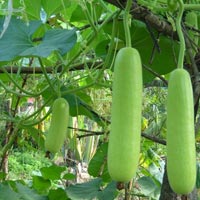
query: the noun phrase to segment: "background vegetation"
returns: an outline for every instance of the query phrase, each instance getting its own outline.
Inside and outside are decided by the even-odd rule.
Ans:
[[[142,137],[140,161],[136,177],[129,184],[125,185],[112,181],[107,170],[106,159],[110,120],[110,110],[112,90],[113,66],[115,56],[119,49],[125,46],[125,37],[122,19],[126,1],[100,0],[39,0],[35,1],[27,0],[0,0],[0,120],[0,200],[11,199],[37,200],[96,199],[102,200],[123,199],[184,199],[186,196],[179,196],[172,191],[164,174],[165,170],[166,140],[166,104],[167,86],[169,74],[177,65],[179,45],[175,24],[177,13],[169,10],[166,0],[134,1],[130,13],[132,17],[131,28],[132,46],[139,50],[143,66],[143,82],[144,86],[143,101]],[[199,9],[190,9],[185,10],[182,22],[182,30],[186,39],[187,48],[184,66],[190,73],[193,85],[194,92],[197,157],[197,166],[199,159],[200,124],[199,111],[199,96],[200,92],[199,81],[199,28],[185,22],[185,17],[188,12],[195,12],[198,16],[198,23],[200,23]],[[60,95],[70,103],[70,120],[65,144],[59,153],[55,155],[45,152],[44,143],[51,117],[51,108],[53,101]],[[197,199],[200,185],[200,173],[198,166],[196,189],[186,198],[190,199]],[[185,4],[198,6],[200,2],[196,0],[184,0]]]

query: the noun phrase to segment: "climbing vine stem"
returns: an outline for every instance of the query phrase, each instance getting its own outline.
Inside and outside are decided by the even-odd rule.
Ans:
[[[124,13],[123,24],[124,22],[124,29],[125,33],[126,45],[127,47],[131,47],[131,39],[129,26],[130,22],[129,13],[131,8],[132,2],[132,0],[127,0],[126,7]]]
[[[179,10],[178,15],[176,21],[176,26],[179,39],[180,43],[180,47],[178,61],[178,68],[183,68],[184,59],[185,49],[185,44],[184,35],[183,35],[181,23],[184,10],[184,5],[182,0],[178,0],[179,6]]]

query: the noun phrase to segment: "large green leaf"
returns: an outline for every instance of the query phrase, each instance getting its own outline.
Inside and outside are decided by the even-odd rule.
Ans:
[[[131,30],[132,42],[133,47],[137,48],[140,53],[141,59],[142,59],[142,63],[150,67],[156,72],[162,75],[165,74],[169,73],[170,71],[176,67],[176,59],[178,55],[179,46],[178,43],[167,37],[162,35],[160,36],[159,37],[157,41],[160,49],[160,53],[157,48],[156,50],[155,43],[150,33],[147,29],[147,27],[144,23],[137,20],[133,20],[132,26]],[[151,31],[153,35],[154,33],[154,37],[157,37],[158,33],[156,31],[152,30]],[[162,62],[160,61],[164,61],[164,63]]]
[[[95,19],[99,19],[102,13],[102,6],[99,5],[99,2],[89,1],[84,4],[79,4],[81,3],[77,4],[77,5],[75,9],[73,7],[73,12],[70,19],[71,22],[77,22],[79,23],[84,22],[88,23],[88,19],[86,14],[86,10],[85,12],[86,8],[90,14],[95,13]],[[74,1],[73,4],[75,3]]]
[[[61,177],[61,173],[65,171],[66,169],[66,167],[62,167],[54,165],[53,165],[49,167],[44,167],[40,169],[41,173],[42,173],[42,177],[45,179],[55,180],[59,180]]]
[[[63,9],[68,8],[71,3],[71,1],[67,0],[39,0],[35,1],[29,0],[23,0],[23,4],[21,0],[16,0],[14,1],[13,2],[13,8],[18,9],[22,8],[23,6],[25,9],[25,14],[29,21],[30,20],[37,20],[41,19],[41,12],[43,8],[43,10],[46,16],[46,20],[47,19],[61,12]]]
[[[135,46],[138,50],[140,53],[141,58],[143,63],[144,64],[149,67],[154,71],[161,75],[163,75],[167,74],[173,70],[176,66],[176,59],[174,59],[178,57],[178,50],[179,46],[177,43],[173,42],[168,38],[164,36],[160,36],[159,41],[160,52],[159,53],[156,49],[153,53],[153,42],[151,38],[147,39],[149,38],[144,39],[144,43],[139,44]],[[150,77],[155,77],[150,73],[148,71],[144,69],[143,72],[144,77],[144,81],[147,82],[152,78]],[[152,56],[152,60],[151,62],[151,58]]]
[[[8,61],[13,59],[18,56],[24,51],[27,49],[32,47],[33,45],[33,43],[31,41],[31,35],[38,29],[41,24],[41,22],[39,21],[33,21],[29,22],[29,25],[28,25],[24,22],[15,18],[11,18],[13,19],[11,20],[8,28],[1,39],[0,40],[0,61]],[[0,27],[3,27],[3,23],[4,19],[2,17],[0,20]]]
[[[97,123],[101,126],[105,126],[105,123],[106,119],[99,115],[92,107],[92,102],[91,98],[85,91],[81,90],[77,91],[73,93],[70,93],[70,91],[77,90],[77,87],[68,87],[64,86],[62,87],[61,88],[61,94],[64,93],[62,96],[64,98],[68,101],[70,114],[72,116],[84,115],[86,116]],[[52,92],[51,88],[47,88],[42,94],[43,98],[46,100],[50,98],[52,94]],[[44,83],[38,83],[41,84],[40,87],[46,87],[46,82],[42,82]],[[54,87],[57,83],[57,79],[56,82],[54,78],[50,80],[54,83]],[[66,92],[69,91],[69,93]]]
[[[71,1],[67,0],[41,0],[42,4],[42,8],[43,8],[47,15],[47,18],[52,17],[50,16],[55,15],[60,12],[65,8],[68,8],[71,3]]]
[[[90,98],[88,99],[89,96],[85,93],[84,92],[80,92],[76,94],[68,94],[63,97],[68,101],[70,108],[70,114],[71,116],[84,115],[88,117],[99,124],[99,125],[103,126],[104,125],[103,120],[92,108],[89,104],[91,100]]]
[[[73,185],[69,186],[66,190],[67,191],[67,195],[72,199],[77,200],[91,200],[95,199],[102,200],[112,200],[115,198],[116,194],[116,183],[114,182],[109,183],[104,189],[102,181],[100,178],[97,178],[85,183]]]
[[[18,181],[8,181],[10,182],[5,182],[1,184],[0,185],[0,200],[47,200],[47,197],[42,195],[40,195],[34,190],[23,184]]]
[[[0,186],[0,200],[12,199],[13,200],[19,200],[20,196],[19,194],[12,190],[12,189],[9,184],[3,183],[1,183]]]
[[[43,194],[47,194],[51,186],[51,181],[43,178],[44,177],[38,176],[34,176],[32,177],[33,183],[33,188],[37,190],[39,192],[37,193]]]
[[[176,67],[176,58],[178,57],[178,53],[179,47],[178,42],[173,41],[169,38],[165,36],[160,36],[158,40],[157,41],[160,49],[160,53],[154,46],[156,41],[153,41],[152,37],[144,23],[137,20],[133,20],[132,23],[131,29],[132,46],[138,50],[140,54],[142,61],[142,63],[149,67],[154,71],[161,75],[167,74],[168,73]],[[120,40],[125,41],[125,36],[124,32],[123,23],[122,22],[118,22],[118,28],[119,32],[117,36]],[[143,76],[144,82],[148,82],[152,80],[152,79],[156,77],[148,71],[144,69],[143,72]],[[108,23],[103,30],[107,33],[111,34],[112,28],[112,23]],[[153,33],[156,38],[158,34],[156,31],[152,30],[152,34]]]
[[[34,1],[30,0],[24,0],[23,3],[24,1],[24,5],[26,8],[26,14],[29,20],[38,20],[40,19],[41,5],[41,0]]]
[[[137,183],[140,189],[140,193],[144,194],[145,196],[155,198],[157,199],[159,197],[160,189],[150,177],[142,176],[144,177],[139,178],[137,181]]]
[[[164,166],[164,162],[162,162],[161,158],[159,161],[158,159],[159,164],[157,167],[156,162],[156,161],[152,163],[149,166],[149,170],[148,168],[150,175],[151,173],[152,178],[157,186],[160,187],[161,187],[162,182],[163,180]],[[157,153],[156,156],[158,157]],[[154,157],[155,159],[155,154]]]
[[[66,193],[63,189],[59,188],[54,190],[53,189],[49,191],[49,192],[48,196],[49,200],[67,200],[67,198],[68,200],[67,195]]]
[[[22,0],[24,1],[18,0],[12,1],[13,5],[14,10],[18,10],[20,11],[21,9],[21,12],[13,12],[12,14],[16,16],[20,16],[21,17],[23,11],[23,17],[27,19],[25,20],[39,20],[40,18],[41,4],[41,0],[34,1],[30,0]],[[7,9],[7,4],[6,7]]]
[[[74,180],[76,177],[76,175],[72,173],[66,173],[62,178],[62,179],[69,180]]]
[[[28,187],[20,183],[16,183],[16,187],[18,194],[19,192],[20,198],[18,199],[23,200],[47,200],[47,197],[45,196],[39,195],[35,190],[31,189]]]
[[[75,30],[56,29],[51,29],[46,32],[41,43],[40,44],[36,46],[31,46],[33,47],[29,48],[21,53],[20,56],[28,56],[30,55],[35,56],[46,57],[50,55],[53,51],[57,51],[62,55],[63,55],[73,47],[76,41],[76,34]]]
[[[21,56],[32,56],[47,57],[54,51],[58,51],[62,56],[66,53],[73,47],[76,42],[77,37],[75,30],[57,29],[51,29],[46,32],[42,40],[39,44],[33,42],[32,36],[41,25],[41,21],[30,21],[28,25],[23,21],[12,17],[8,28],[3,36],[0,40],[0,61],[9,61]],[[0,27],[4,26],[3,25],[3,18],[0,19]]]
[[[104,143],[98,148],[95,154],[89,163],[88,169],[88,173],[92,176],[95,177],[99,177],[100,175],[102,179],[107,182],[111,180],[109,173],[108,174],[107,161],[106,163],[108,143]]]

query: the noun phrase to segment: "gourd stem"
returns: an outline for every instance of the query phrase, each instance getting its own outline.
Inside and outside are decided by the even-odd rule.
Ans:
[[[132,3],[132,0],[127,0],[126,5],[124,12],[124,16],[123,20],[124,26],[125,35],[126,45],[127,47],[131,47],[131,39],[129,25],[130,22],[129,19],[130,21],[129,14]]]
[[[176,22],[176,26],[179,39],[180,43],[180,47],[178,61],[178,66],[176,67],[180,68],[183,68],[184,59],[185,49],[185,43],[184,36],[183,34],[181,25],[182,17],[184,9],[184,5],[182,0],[178,0],[179,6],[179,10]]]

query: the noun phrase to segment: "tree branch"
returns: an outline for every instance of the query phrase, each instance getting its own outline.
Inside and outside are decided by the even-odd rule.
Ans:
[[[143,137],[154,142],[158,143],[159,144],[166,145],[166,141],[162,139],[158,138],[154,136],[152,136],[143,132],[141,133],[142,137]]]
[[[14,74],[18,73],[23,74],[43,74],[41,67],[27,67],[21,66],[23,67],[15,66],[5,66],[4,68],[8,73],[12,73]],[[45,67],[45,69],[48,74],[55,73],[55,70],[58,73],[62,72],[63,66],[59,66],[56,70],[56,66],[48,66],[50,67]],[[87,67],[89,68],[93,68],[97,69],[101,68],[102,61],[98,61],[96,62],[91,62],[87,63]],[[83,70],[86,63],[82,63],[78,65],[76,65],[71,67],[69,71]],[[4,69],[3,71],[0,67],[0,73],[4,73]]]
[[[133,2],[132,5],[131,12],[130,12],[134,19],[137,19],[144,22],[144,23],[148,23],[151,27],[156,29],[159,32],[171,37],[175,39],[178,39],[177,33],[173,31],[173,27],[166,21],[162,19],[157,15],[153,14],[149,9],[142,6],[140,6],[135,2]],[[124,9],[126,4],[126,1],[122,0],[117,0],[119,1],[113,0],[103,0],[121,9]]]

